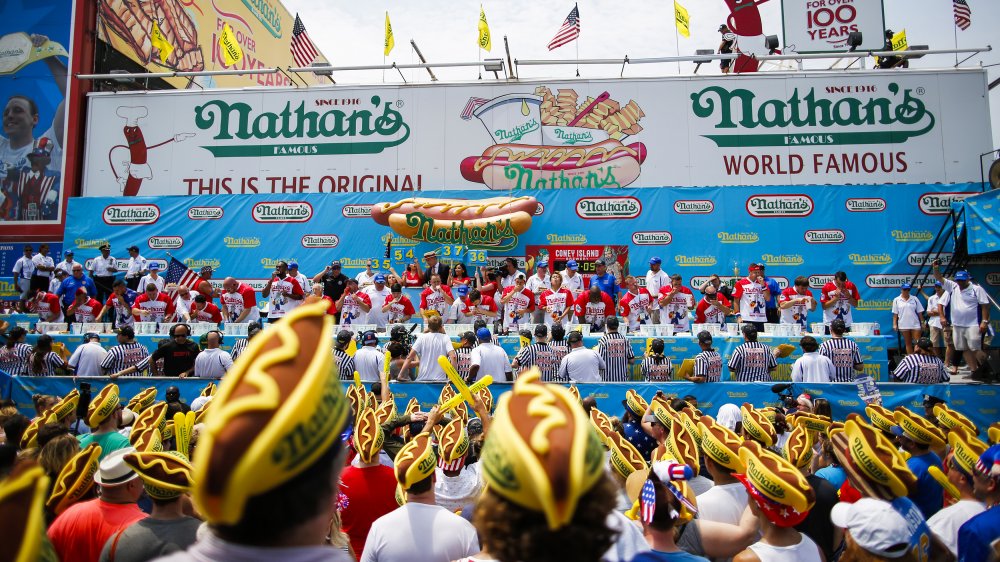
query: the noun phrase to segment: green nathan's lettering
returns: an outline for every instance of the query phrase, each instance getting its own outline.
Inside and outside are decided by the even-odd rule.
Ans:
[[[469,226],[464,220],[457,222],[450,222],[443,225],[436,224],[435,219],[431,218],[420,212],[406,214],[406,225],[416,230],[411,239],[438,244],[445,244],[464,245],[473,248],[485,248],[503,250],[511,249],[516,246],[518,238],[511,223],[510,219],[492,221]]]

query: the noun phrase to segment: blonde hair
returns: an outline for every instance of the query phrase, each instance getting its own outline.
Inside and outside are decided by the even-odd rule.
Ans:
[[[80,451],[79,443],[75,437],[68,433],[66,433],[53,438],[40,449],[38,457],[39,463],[48,475],[52,478],[57,478],[63,468],[75,454]]]

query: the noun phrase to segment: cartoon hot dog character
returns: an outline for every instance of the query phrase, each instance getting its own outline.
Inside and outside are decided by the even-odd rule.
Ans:
[[[755,57],[768,54],[769,50],[766,46],[763,25],[758,6],[769,0],[725,0],[731,12],[727,21],[728,25],[732,31],[737,36],[736,49],[739,55],[735,62],[734,69],[736,73],[757,72],[760,63]]]

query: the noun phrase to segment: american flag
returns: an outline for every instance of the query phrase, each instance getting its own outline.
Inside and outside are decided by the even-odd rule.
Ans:
[[[580,18],[578,8],[575,4],[574,6],[558,31],[548,45],[550,51],[555,49],[577,39],[580,34]]]
[[[306,66],[312,63],[320,54],[310,39],[300,18],[297,13],[294,22],[292,32],[292,37],[290,47],[294,62],[297,66],[302,67]]]
[[[167,274],[165,279],[167,286],[172,284],[175,286],[167,291],[171,299],[175,298],[177,292],[180,286],[184,286],[194,291],[201,279],[199,275],[190,269],[183,263],[172,256],[167,269]]]
[[[655,486],[652,480],[647,480],[644,482],[640,496],[641,514],[642,523],[651,524],[655,515],[656,505],[656,495]]]
[[[971,25],[971,10],[966,0],[953,0],[954,17],[956,25],[963,30],[967,30]]]

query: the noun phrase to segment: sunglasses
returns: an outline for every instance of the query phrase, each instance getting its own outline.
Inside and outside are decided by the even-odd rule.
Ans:
[[[175,338],[187,338],[189,334],[185,333],[181,334],[179,333],[172,336]]]

